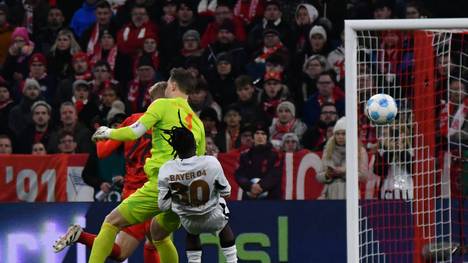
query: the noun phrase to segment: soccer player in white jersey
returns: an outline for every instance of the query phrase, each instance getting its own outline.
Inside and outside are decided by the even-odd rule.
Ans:
[[[172,147],[177,159],[168,161],[160,168],[158,182],[160,192],[158,199],[159,208],[163,211],[171,209],[180,216],[181,223],[188,233],[186,251],[189,263],[200,263],[202,252],[201,243],[199,237],[199,233],[212,233],[219,236],[221,247],[227,263],[237,263],[237,253],[234,235],[228,223],[227,208],[223,198],[230,195],[231,188],[225,176],[219,160],[212,156],[196,156],[196,145],[194,137],[190,130],[183,126],[164,131],[170,138],[165,138]]]

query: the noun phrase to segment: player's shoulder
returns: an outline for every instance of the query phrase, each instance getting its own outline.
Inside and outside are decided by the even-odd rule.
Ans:
[[[218,159],[213,156],[207,155],[199,156],[199,157],[205,164],[206,165],[212,167],[216,167],[220,166],[220,161],[219,163]]]
[[[167,161],[160,167],[159,172],[161,174],[162,174],[172,169],[172,168],[176,162],[176,160],[171,160]]]

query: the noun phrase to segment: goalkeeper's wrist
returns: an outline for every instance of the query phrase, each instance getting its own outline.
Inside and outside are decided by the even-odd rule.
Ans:
[[[106,138],[111,138],[113,131],[115,131],[115,129],[111,128],[110,128],[106,130],[104,135],[105,135]]]

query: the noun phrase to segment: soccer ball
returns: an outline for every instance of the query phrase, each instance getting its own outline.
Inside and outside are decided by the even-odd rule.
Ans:
[[[373,122],[377,124],[388,124],[394,121],[398,111],[397,106],[394,99],[390,96],[386,94],[376,94],[370,98],[367,102],[365,111],[369,119]]]

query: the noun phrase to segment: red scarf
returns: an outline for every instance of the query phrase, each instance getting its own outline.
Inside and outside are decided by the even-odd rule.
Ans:
[[[275,45],[275,46],[271,48],[263,47],[263,51],[255,60],[256,63],[265,63],[267,58],[278,50],[282,48],[283,46],[283,45],[280,41],[279,43]]]
[[[141,84],[139,80],[135,79],[130,82],[129,87],[128,96],[128,100],[130,104],[133,113],[134,112],[138,112],[139,108],[146,108],[151,103],[151,99],[149,93],[145,91],[151,86],[151,82],[149,82],[144,90],[144,94],[140,94],[140,88]],[[145,96],[141,102],[141,105],[138,105],[138,101],[141,95]]]
[[[227,137],[228,141],[228,149],[225,149],[228,151],[234,149],[236,149],[236,142],[239,135],[239,129],[237,129],[233,131],[226,130]]]
[[[118,53],[118,49],[117,46],[113,46],[115,47],[111,48],[106,59],[111,68],[111,71],[114,72],[116,62],[116,58]],[[99,46],[97,46],[95,50],[95,52],[91,58],[90,63],[91,67],[93,67],[96,63],[102,59],[102,48]]]
[[[90,71],[88,69],[86,72],[80,75],[75,75],[75,80],[84,80],[88,81],[92,79],[92,75]]]
[[[88,56],[92,56],[95,52],[96,48],[100,45],[98,44],[99,36],[99,23],[96,23],[93,27],[90,38],[88,42],[87,48],[87,52]]]
[[[290,132],[291,132],[291,130],[294,126],[296,122],[296,121],[295,117],[293,120],[285,124],[282,124],[279,120],[276,122],[275,129],[278,133],[283,134]]]
[[[249,5],[247,9],[246,7],[248,6],[243,4],[243,0],[238,0],[234,8],[234,15],[241,18],[246,24],[250,24],[255,16],[257,11],[257,7],[260,1],[256,0],[251,0]]]

